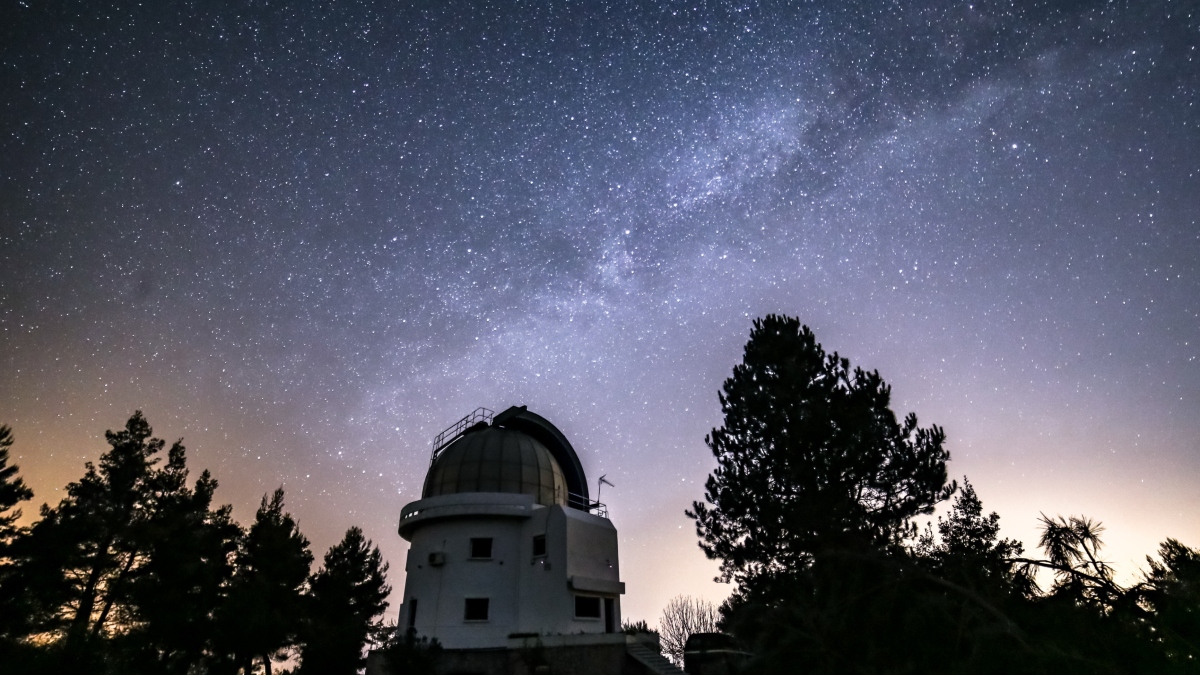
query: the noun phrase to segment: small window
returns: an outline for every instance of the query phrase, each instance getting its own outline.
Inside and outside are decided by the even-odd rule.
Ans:
[[[601,598],[589,596],[575,595],[575,618],[596,619],[601,618]]]
[[[417,598],[410,598],[408,617],[408,628],[414,628],[416,623],[418,602]]]
[[[546,538],[544,534],[533,536],[533,557],[546,556]]]
[[[465,598],[464,621],[487,621],[489,617],[489,598]]]
[[[493,538],[472,538],[470,541],[470,557],[474,559],[490,559],[492,556],[492,548]]]

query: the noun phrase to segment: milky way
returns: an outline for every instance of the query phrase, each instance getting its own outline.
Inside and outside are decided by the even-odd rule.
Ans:
[[[897,409],[947,427],[953,476],[969,475],[1008,533],[1034,545],[1037,513],[1085,513],[1106,523],[1110,558],[1128,576],[1166,535],[1200,546],[1200,105],[1200,5],[1194,2],[959,3],[915,1],[887,3],[439,3],[404,9],[385,2],[79,5],[17,2],[0,19],[0,420],[15,427],[15,460],[44,502],[103,450],[102,432],[142,408],[160,436],[185,438],[194,468],[211,468],[244,522],[263,493],[284,484],[290,505],[319,550],[359,523],[393,562],[392,584],[403,584],[403,543],[394,532],[400,506],[418,496],[433,435],[476,406],[528,405],[567,432],[593,482],[603,473],[616,485],[603,493],[621,534],[626,616],[653,620],[675,593],[724,597],[683,513],[713,465],[703,435],[720,421],[716,394],[757,316],[774,311],[801,317],[824,344],[891,381]]]

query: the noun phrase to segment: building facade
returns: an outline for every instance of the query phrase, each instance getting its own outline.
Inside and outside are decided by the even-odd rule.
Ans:
[[[616,638],[621,631],[620,600],[625,588],[620,579],[617,532],[602,505],[590,499],[586,477],[574,449],[561,432],[548,421],[523,407],[514,407],[494,416],[482,408],[443,433],[436,441],[421,499],[403,507],[398,533],[410,542],[400,622],[421,637],[436,638],[446,650],[508,649],[515,638],[607,634]]]

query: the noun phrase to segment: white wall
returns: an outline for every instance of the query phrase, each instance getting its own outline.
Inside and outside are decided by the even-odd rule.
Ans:
[[[504,647],[511,633],[556,634],[603,633],[606,621],[574,618],[575,593],[614,599],[612,625],[620,630],[619,568],[616,530],[607,519],[560,506],[542,507],[524,495],[474,493],[443,496],[406,505],[404,514],[420,513],[402,525],[402,532],[411,538],[404,598],[399,617],[402,625],[407,625],[412,598],[417,598],[416,628],[418,635],[437,638],[446,648]],[[489,620],[477,623],[464,621],[464,602],[467,597],[489,597]],[[494,540],[491,560],[469,560],[471,537],[489,537]],[[546,534],[547,555],[534,558],[532,547],[534,535]],[[446,562],[440,566],[429,565],[429,554],[436,552],[443,554]]]

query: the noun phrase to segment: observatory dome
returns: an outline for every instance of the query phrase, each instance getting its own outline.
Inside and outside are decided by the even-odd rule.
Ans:
[[[544,444],[522,431],[492,426],[481,423],[469,429],[459,438],[443,449],[435,458],[425,480],[422,498],[459,493],[486,492],[527,494],[534,496],[536,502],[547,506],[568,504],[568,488],[561,467]]]

